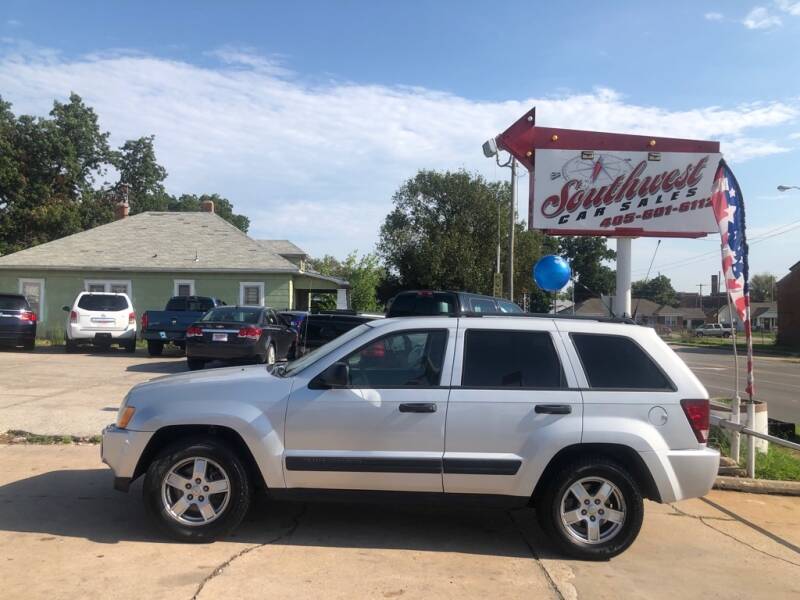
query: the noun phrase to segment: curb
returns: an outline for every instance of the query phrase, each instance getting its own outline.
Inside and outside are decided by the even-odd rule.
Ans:
[[[718,476],[712,488],[720,490],[733,491],[750,493],[795,496],[800,496],[800,482],[790,481],[761,480],[742,477],[722,476]]]

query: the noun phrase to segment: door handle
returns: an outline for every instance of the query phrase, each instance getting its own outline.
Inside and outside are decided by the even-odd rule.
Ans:
[[[570,405],[564,404],[540,404],[535,406],[535,413],[540,414],[570,414],[572,409]]]
[[[437,405],[434,403],[404,403],[399,405],[399,412],[416,413],[433,413],[437,411]]]

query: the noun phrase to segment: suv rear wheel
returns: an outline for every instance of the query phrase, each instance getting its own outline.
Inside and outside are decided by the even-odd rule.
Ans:
[[[190,542],[209,542],[227,535],[242,521],[249,507],[251,496],[251,486],[245,467],[238,457],[228,446],[215,440],[183,440],[167,448],[149,467],[144,481],[143,496],[146,509],[159,528],[174,539]]]
[[[147,340],[148,354],[151,356],[159,356],[163,354],[164,343],[159,341],[153,340]]]
[[[536,503],[537,516],[543,529],[564,553],[580,559],[603,560],[618,555],[630,546],[636,538],[641,527],[644,511],[642,494],[633,477],[620,465],[610,460],[599,458],[576,461],[567,465],[551,479]]]

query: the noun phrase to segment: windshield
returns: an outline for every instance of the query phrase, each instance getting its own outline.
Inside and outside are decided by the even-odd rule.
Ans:
[[[348,342],[358,337],[370,329],[368,325],[362,324],[314,350],[296,360],[289,362],[287,365],[279,374],[285,376],[297,373],[318,361]]]
[[[205,314],[200,320],[205,321],[230,322],[253,324],[257,323],[262,309],[258,308],[252,308],[225,307],[214,309]]]
[[[497,303],[501,312],[506,313],[523,313],[524,311],[516,304],[512,302],[497,299]]]

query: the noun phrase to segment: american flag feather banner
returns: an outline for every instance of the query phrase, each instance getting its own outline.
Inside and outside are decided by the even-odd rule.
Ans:
[[[754,390],[752,336],[749,285],[748,248],[746,237],[744,200],[738,183],[725,161],[721,159],[715,175],[711,199],[714,212],[721,236],[722,267],[729,296],[740,322],[743,323],[747,348],[747,384],[746,391],[752,401]]]

